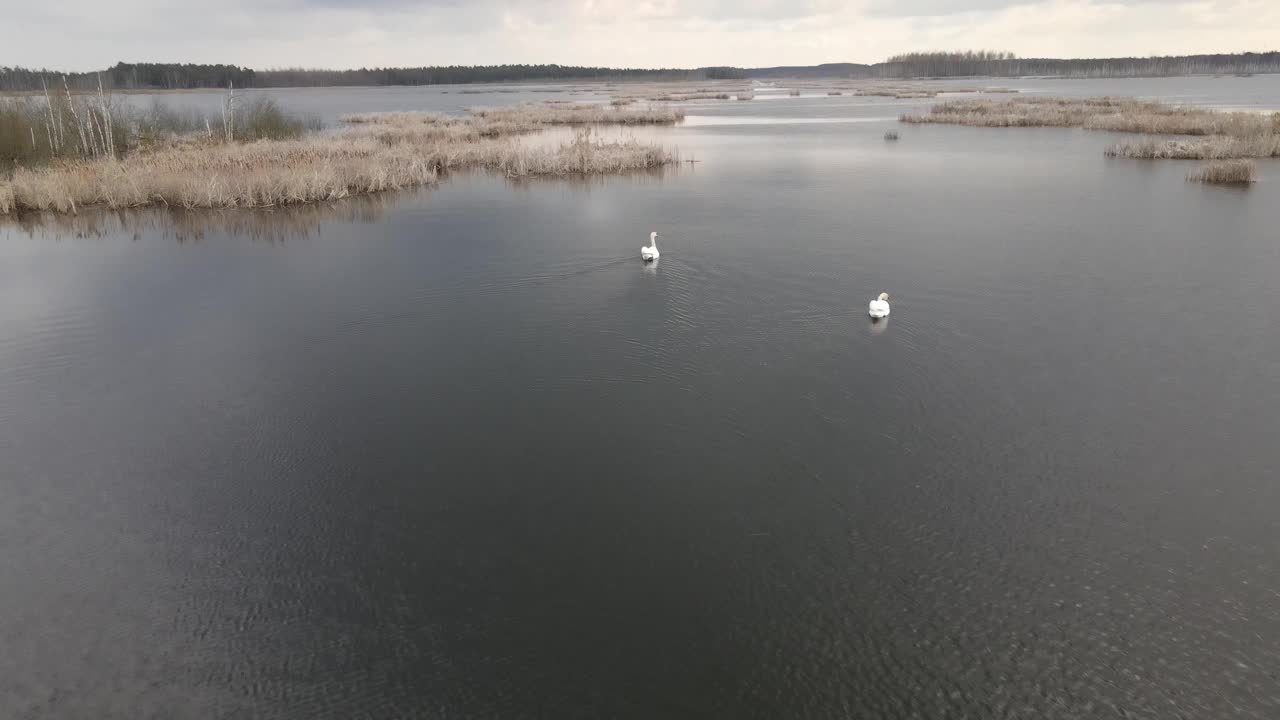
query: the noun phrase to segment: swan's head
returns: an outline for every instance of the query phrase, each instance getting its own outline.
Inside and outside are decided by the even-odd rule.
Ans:
[[[878,296],[878,300],[882,301],[886,301],[890,298],[888,293],[883,293],[883,292]]]
[[[651,242],[656,241],[656,239],[658,235],[656,232],[651,232],[650,235],[650,240]]]

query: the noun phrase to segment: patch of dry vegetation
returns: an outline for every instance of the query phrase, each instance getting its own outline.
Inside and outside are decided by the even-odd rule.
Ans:
[[[461,125],[468,122],[468,118],[423,111],[383,111],[374,112],[347,114],[340,117],[340,122],[356,125],[362,124],[379,125]]]
[[[698,92],[678,94],[662,94],[652,96],[646,99],[651,101],[662,102],[681,102],[706,99],[727,100],[731,98],[730,94],[722,92],[707,92]]]
[[[467,111],[473,116],[487,123],[503,123],[532,130],[540,126],[559,125],[608,124],[627,125],[650,124],[674,124],[684,119],[683,111],[665,107],[653,107],[645,109],[621,109],[599,104],[546,105],[542,104],[526,104],[517,106],[472,108]]]
[[[990,127],[1084,127],[1093,120],[1119,114],[1127,110],[1131,115],[1137,112],[1148,113],[1152,104],[1109,98],[1069,98],[1022,97],[1009,100],[965,99],[949,101],[935,105],[926,114],[903,114],[900,121],[912,123],[938,123]],[[1134,107],[1125,104],[1134,102]]]
[[[666,107],[653,107],[642,109],[633,109],[612,105],[551,102],[539,104],[526,104],[504,107],[481,107],[468,109],[469,116],[452,116],[430,112],[376,112],[344,115],[340,118],[342,122],[355,125],[376,125],[406,127],[418,125],[444,129],[464,129],[480,135],[493,136],[530,132],[552,126],[602,124],[621,125],[674,124],[684,119],[684,112]]]
[[[1019,91],[1000,87],[988,88],[958,85],[942,82],[914,82],[865,79],[820,79],[779,80],[790,97],[798,97],[804,92],[908,98],[932,98],[944,93],[1015,93]],[[678,81],[651,83],[626,83],[618,85],[612,100],[647,100],[655,102],[679,102],[710,99],[726,100],[751,96],[754,100],[755,90],[744,86],[741,80],[688,82]]]
[[[867,84],[854,85],[852,94],[857,96],[890,97],[897,99],[924,99],[936,97],[941,94],[952,93],[1017,93],[1017,90],[999,87],[986,88],[982,87],[919,83],[879,83]]]
[[[1220,136],[1190,139],[1167,139],[1148,137],[1135,141],[1118,143],[1105,151],[1108,156],[1141,159],[1190,159],[1215,160],[1249,158],[1271,158],[1280,157],[1280,134],[1251,137],[1238,137]]]
[[[472,168],[494,171],[511,177],[613,173],[661,167],[678,162],[678,155],[657,145],[633,141],[607,142],[596,138],[588,126],[579,130],[573,139],[554,146],[521,142],[516,134],[554,125],[674,123],[681,115],[669,110],[612,110],[602,106],[527,105],[510,108],[477,109],[470,117],[453,117],[430,113],[370,113],[345,117],[351,126],[336,133],[311,135],[299,140],[266,140],[248,143],[225,143],[199,136],[187,136],[120,159],[75,160],[39,169],[18,168],[8,182],[0,182],[0,213],[30,210],[73,212],[89,204],[121,209],[155,204],[187,208],[274,207],[430,184],[444,170]]]
[[[623,100],[674,103],[702,100],[731,100],[737,93],[749,91],[740,80],[700,80],[694,81],[642,82],[622,83],[608,87],[613,101]]]
[[[1192,136],[1198,139],[1166,139],[1146,138],[1139,141],[1121,143],[1106,151],[1111,156],[1137,158],[1216,159],[1258,157],[1280,157],[1280,113],[1219,112],[1203,108],[1179,106],[1127,98],[1066,98],[1023,97],[1005,101],[978,99],[955,100],[934,106],[928,113],[902,116],[901,121],[912,123],[940,123],[987,127],[1075,127],[1118,132]]]
[[[1187,177],[1188,181],[1218,184],[1248,184],[1254,182],[1255,168],[1254,162],[1247,160],[1230,160],[1228,161],[1216,162],[1191,173]]]
[[[235,144],[188,141],[118,160],[74,161],[39,169],[17,169],[9,183],[14,209],[76,212],[80,207],[99,204],[119,208],[156,204],[185,207],[266,207],[341,198],[353,194],[426,184],[436,178],[436,165],[427,157],[405,153],[402,148],[378,142],[373,137],[315,136],[306,139]]]

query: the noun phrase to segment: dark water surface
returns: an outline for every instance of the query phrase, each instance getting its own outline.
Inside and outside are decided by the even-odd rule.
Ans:
[[[904,104],[845,97],[699,105],[686,127],[647,132],[701,162],[664,175],[518,184],[485,175],[458,175],[434,190],[275,213],[147,214],[0,227],[0,717],[11,718],[1172,718],[1280,718],[1280,163],[1258,163],[1263,180],[1245,192],[1185,183],[1191,163],[1107,160],[1100,151],[1116,137],[1081,131],[902,126],[898,144],[880,140]],[[881,290],[892,293],[893,316],[872,326],[865,303]],[[660,265],[642,266],[637,251],[651,229],[663,233]]]

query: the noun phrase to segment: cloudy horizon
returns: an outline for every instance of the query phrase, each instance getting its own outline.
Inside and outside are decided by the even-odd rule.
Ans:
[[[1028,2],[1013,0],[795,0],[644,0],[374,0],[365,4],[346,0],[228,0],[220,5],[182,8],[167,0],[122,0],[111,5],[72,0],[52,6],[7,8],[0,36],[0,64],[82,71],[105,68],[119,61],[225,63],[261,69],[288,67],[336,68],[525,63],[649,68],[727,65],[750,67],[848,62],[875,63],[900,52],[975,49],[1010,51],[1022,57],[1110,57],[1270,51],[1279,47],[1280,3],[1263,0],[1047,0]]]

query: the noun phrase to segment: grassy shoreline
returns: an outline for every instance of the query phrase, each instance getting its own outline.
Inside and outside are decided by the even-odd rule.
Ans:
[[[354,195],[429,185],[450,169],[475,168],[498,172],[510,177],[606,174],[664,167],[679,162],[679,155],[658,145],[630,140],[605,142],[593,134],[594,125],[674,124],[684,116],[668,109],[622,110],[582,105],[525,105],[508,108],[476,109],[463,118],[426,113],[373,113],[347,117],[350,126],[334,132],[289,139],[230,142],[197,134],[172,137],[150,148],[118,157],[64,159],[42,168],[17,168],[9,181],[0,181],[0,216],[25,211],[74,212],[95,205],[115,209],[157,205],[188,208],[272,207],[340,199]],[[554,146],[522,142],[518,136],[553,126],[578,127],[573,138]]]

